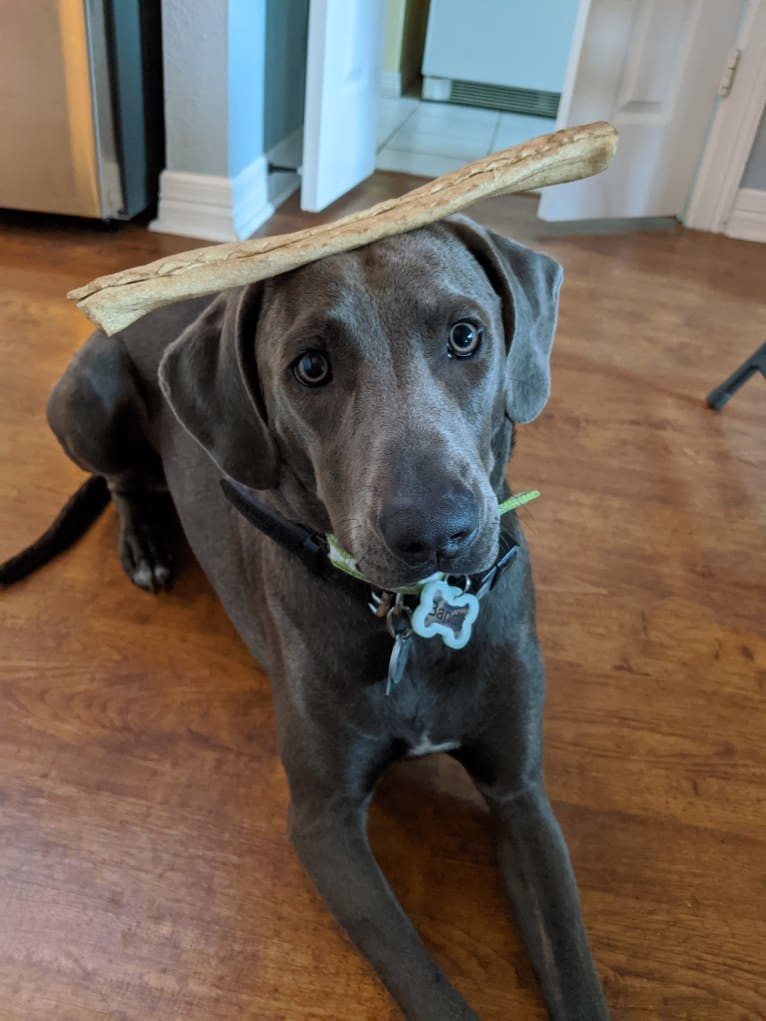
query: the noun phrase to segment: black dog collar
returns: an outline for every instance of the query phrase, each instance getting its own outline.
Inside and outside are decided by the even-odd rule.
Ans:
[[[277,544],[300,560],[311,573],[364,600],[377,617],[386,617],[392,604],[402,605],[401,593],[378,589],[362,579],[355,578],[336,567],[330,559],[326,538],[308,527],[290,521],[274,510],[263,504],[254,491],[230,477],[223,477],[220,482],[224,495],[247,521]],[[512,535],[505,529],[501,529],[498,556],[487,572],[472,576],[451,576],[447,580],[480,599],[493,589],[512,561],[519,547]]]

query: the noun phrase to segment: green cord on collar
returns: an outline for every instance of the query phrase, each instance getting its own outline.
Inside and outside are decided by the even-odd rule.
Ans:
[[[533,490],[513,495],[498,505],[498,509],[501,517],[513,510],[536,499],[542,494],[537,490]]]
[[[327,538],[329,558],[335,567],[352,577],[362,581],[366,580],[363,575],[358,569],[351,555],[340,546],[337,539],[332,533],[327,533]],[[513,510],[536,499],[540,496],[540,491],[533,490],[513,495],[498,505],[500,517]],[[416,595],[420,593],[424,583],[422,582],[416,585],[401,588],[394,591],[406,595]],[[440,573],[427,580],[437,579],[442,580],[447,576]]]

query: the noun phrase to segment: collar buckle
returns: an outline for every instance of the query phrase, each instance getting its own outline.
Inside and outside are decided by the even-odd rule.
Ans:
[[[475,594],[479,601],[493,589],[517,552],[519,547],[509,532],[503,529],[500,536],[501,546],[505,548],[488,572],[482,579]]]

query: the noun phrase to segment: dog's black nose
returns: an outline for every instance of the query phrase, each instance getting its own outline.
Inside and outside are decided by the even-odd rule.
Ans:
[[[466,552],[477,536],[479,521],[479,512],[476,498],[470,490],[460,485],[452,491],[431,502],[398,497],[386,503],[379,516],[379,525],[385,541],[392,553],[412,566],[431,561],[451,560]]]

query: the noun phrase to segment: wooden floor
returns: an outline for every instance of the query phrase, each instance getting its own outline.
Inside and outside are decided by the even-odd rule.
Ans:
[[[550,677],[546,731],[548,784],[572,852],[593,948],[616,1019],[630,1021],[748,1021],[766,1017],[766,382],[753,379],[719,416],[705,409],[703,395],[766,338],[766,247],[688,231],[560,237],[534,224],[528,202],[501,200],[481,205],[483,220],[524,238],[537,234],[566,269],[551,402],[541,419],[521,431],[511,475],[518,488],[540,487],[543,498],[524,513],[539,593],[539,622]],[[172,594],[152,598],[128,585],[115,556],[116,522],[111,509],[73,551],[0,598],[0,1021],[393,1021],[397,1012],[319,902],[285,840],[286,784],[275,750],[267,679],[253,665],[196,566],[187,562]],[[89,329],[64,293],[89,278],[191,246],[129,225],[107,233],[92,226],[5,214],[0,220],[0,559],[39,533],[81,478],[45,428],[44,403],[51,386]],[[441,756],[392,770],[381,785],[372,816],[372,840],[381,863],[439,961],[485,1021],[544,1018],[534,978],[502,898],[485,809],[454,762]],[[413,182],[380,173],[331,214],[397,193]],[[268,226],[279,231],[307,221],[293,203]]]

